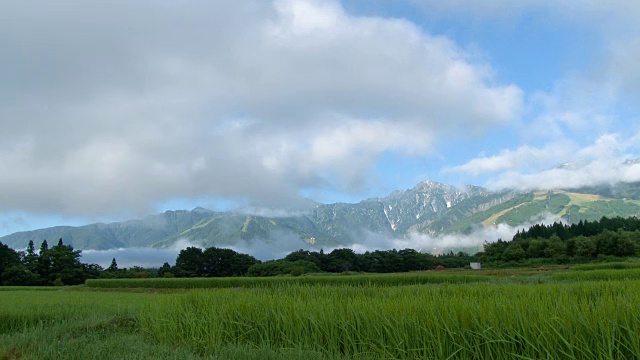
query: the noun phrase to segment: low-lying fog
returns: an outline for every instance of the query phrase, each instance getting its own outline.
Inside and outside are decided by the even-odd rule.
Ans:
[[[411,248],[419,251],[439,254],[452,250],[466,250],[472,253],[481,250],[483,242],[494,242],[499,239],[510,240],[519,229],[527,228],[532,224],[525,224],[515,227],[504,224],[480,228],[469,234],[449,234],[436,236],[414,233],[404,238],[396,238],[369,232],[361,232],[357,238],[364,239],[360,242],[341,246],[323,247],[325,254],[336,248],[350,248],[359,253],[367,251]],[[83,250],[81,261],[85,263],[95,263],[103,267],[107,267],[111,264],[111,260],[115,257],[119,268],[136,266],[147,267],[159,267],[166,262],[173,266],[180,251],[190,246],[203,247],[195,243],[183,239],[175,243],[172,247],[163,249],[141,248],[125,248],[105,250]],[[269,242],[261,240],[244,241],[228,247],[238,252],[252,255],[258,259],[263,261],[282,258],[291,252],[302,249],[318,252],[321,248],[306,243],[300,240],[293,234],[283,233],[276,237],[280,240]],[[531,222],[549,224],[562,219],[554,215],[549,215],[544,218]]]

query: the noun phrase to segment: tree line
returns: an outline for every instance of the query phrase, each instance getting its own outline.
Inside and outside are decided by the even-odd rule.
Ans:
[[[348,248],[336,249],[326,254],[323,250],[317,252],[305,250],[294,251],[281,259],[263,262],[250,255],[239,253],[231,249],[211,247],[204,250],[196,247],[189,247],[180,251],[173,266],[166,262],[160,268],[144,268],[136,266],[129,268],[119,268],[115,257],[107,269],[95,264],[85,264],[80,262],[81,250],[75,250],[60,239],[57,245],[49,248],[47,241],[43,241],[39,251],[35,250],[34,242],[30,241],[25,251],[16,251],[0,242],[0,285],[26,286],[71,285],[83,284],[86,279],[101,278],[197,277],[263,276],[296,275],[311,273],[371,272],[376,273],[403,272],[421,270],[431,270],[440,267],[451,268],[464,267],[476,258],[461,252],[436,256],[411,249],[366,252],[359,254]]]
[[[105,269],[96,264],[86,264],[79,262],[81,251],[63,243],[61,238],[54,247],[49,247],[45,239],[37,252],[34,243],[30,241],[25,251],[16,251],[0,242],[0,285],[78,285],[91,278],[178,277],[276,276],[281,275],[300,275],[310,273],[331,273],[354,272],[381,273],[402,272],[465,267],[471,262],[482,262],[494,266],[530,265],[538,263],[555,263],[586,262],[640,256],[640,221],[636,218],[603,218],[598,221],[583,221],[569,225],[556,222],[550,225],[537,224],[517,232],[511,241],[499,240],[493,243],[485,243],[483,251],[471,256],[463,252],[435,255],[420,252],[413,249],[394,250],[379,250],[357,254],[349,248],[336,249],[330,252],[302,250],[292,252],[281,259],[262,262],[250,255],[239,253],[233,250],[213,247],[205,249],[189,247],[180,251],[173,266],[166,262],[159,268],[143,268],[137,266],[121,269],[114,258],[110,266]]]
[[[326,253],[322,250],[316,252],[302,249],[291,253],[281,259],[262,262],[249,255],[238,253],[230,249],[208,248],[204,250],[194,247],[190,247],[181,251],[178,256],[174,268],[165,263],[164,276],[191,277],[256,276],[299,275],[310,273],[323,273],[361,272],[380,273],[403,272],[436,269],[438,266],[452,268],[467,266],[476,258],[465,253],[459,252],[436,256],[411,249],[366,252],[361,254],[355,253],[352,249],[342,248]]]
[[[64,244],[61,238],[55,246],[50,247],[45,239],[36,253],[34,241],[29,242],[26,251],[17,252],[4,244],[0,243],[0,285],[22,285],[26,286],[39,285],[43,286],[54,285],[75,285],[84,283],[86,279],[99,277],[102,269],[99,265],[80,263],[81,250],[74,250],[72,246]]]
[[[495,263],[509,263],[530,261],[537,259],[551,261],[555,263],[588,262],[600,259],[640,256],[640,220],[635,217],[625,218],[618,217],[612,218],[603,217],[600,221],[581,221],[576,224],[569,225],[558,222],[548,225],[537,224],[532,226],[527,230],[518,231],[510,242],[499,240],[495,243],[485,244],[483,252],[476,255],[483,261]]]

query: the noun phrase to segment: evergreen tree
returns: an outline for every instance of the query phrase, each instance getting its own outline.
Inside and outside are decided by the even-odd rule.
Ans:
[[[113,272],[119,271],[118,270],[118,266],[115,257],[112,260],[111,264],[107,269],[106,271]]]
[[[37,273],[38,258],[38,254],[35,252],[35,248],[33,240],[30,240],[28,244],[27,249],[22,261],[25,267],[30,271],[35,274]]]
[[[86,278],[83,265],[79,260],[81,251],[79,250],[74,250],[72,246],[64,245],[61,238],[57,245],[40,253],[39,260],[39,269],[44,271],[38,274],[49,284],[74,285],[83,283]],[[44,243],[41,249],[45,248]]]
[[[42,285],[49,285],[49,276],[51,272],[52,259],[51,256],[46,239],[41,244],[36,268],[36,272],[41,280]]]

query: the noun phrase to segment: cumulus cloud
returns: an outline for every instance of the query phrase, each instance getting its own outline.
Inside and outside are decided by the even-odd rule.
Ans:
[[[69,214],[109,214],[126,209],[144,211],[158,201],[180,197],[216,197],[239,198],[267,204],[296,202],[299,187],[331,187],[345,190],[359,185],[379,154],[389,149],[420,156],[430,152],[437,136],[455,126],[480,129],[512,120],[520,111],[523,96],[518,86],[496,83],[491,67],[473,58],[449,39],[433,35],[404,20],[357,16],[347,13],[338,1],[294,0],[228,2],[195,0],[176,3],[145,1],[92,4],[80,1],[64,2],[8,1],[0,15],[0,68],[4,77],[0,87],[0,166],[5,170],[0,181],[0,210],[53,211]]]
[[[445,172],[462,172],[474,175],[489,172],[495,172],[509,170],[526,169],[542,165],[545,166],[552,162],[558,163],[559,160],[562,161],[562,156],[569,158],[568,154],[575,148],[571,144],[563,143],[555,143],[539,148],[526,145],[513,150],[502,150],[499,155],[489,156],[482,156],[471,160],[465,164],[444,169]]]
[[[638,134],[623,136],[619,134],[605,134],[596,139],[593,143],[580,148],[576,144],[566,143],[554,143],[544,147],[536,148],[524,146],[512,151],[505,150],[498,155],[473,159],[462,165],[451,168],[447,171],[468,173],[474,175],[487,173],[491,176],[486,185],[490,188],[495,189],[543,190],[576,188],[585,186],[610,185],[620,182],[631,182],[640,181],[640,164],[628,161],[638,159],[640,154],[640,149],[637,144]]]

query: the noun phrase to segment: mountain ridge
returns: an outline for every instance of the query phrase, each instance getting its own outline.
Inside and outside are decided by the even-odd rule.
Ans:
[[[609,186],[524,192],[515,190],[491,191],[481,187],[470,185],[462,187],[426,180],[409,189],[392,191],[387,197],[366,199],[356,203],[320,204],[305,212],[290,216],[264,216],[233,211],[220,212],[198,207],[191,210],[172,210],[138,219],[109,223],[97,223],[80,226],[59,226],[15,233],[0,237],[0,241],[16,249],[25,248],[29,240],[55,239],[62,238],[77,249],[105,250],[115,248],[138,247],[169,247],[182,238],[206,246],[232,246],[240,242],[250,244],[257,241],[276,242],[286,238],[308,245],[319,246],[346,246],[357,241],[367,232],[400,239],[414,233],[437,235],[451,233],[467,233],[478,227],[502,223],[517,226],[548,214],[560,216],[567,222],[599,219],[603,216],[640,216],[640,183],[622,183]]]

